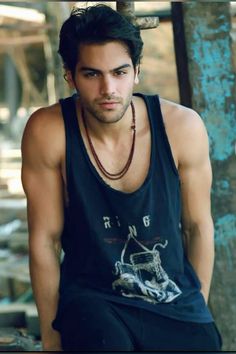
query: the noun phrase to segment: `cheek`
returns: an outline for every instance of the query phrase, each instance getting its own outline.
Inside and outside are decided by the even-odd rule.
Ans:
[[[134,85],[134,77],[130,77],[125,79],[120,80],[117,84],[117,88],[121,91],[126,92],[132,90],[132,89]]]
[[[98,91],[98,85],[96,81],[97,80],[86,81],[88,80],[77,80],[77,88],[79,92],[85,96],[90,97]]]

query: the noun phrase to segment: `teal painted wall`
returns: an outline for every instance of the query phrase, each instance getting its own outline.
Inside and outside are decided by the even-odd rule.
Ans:
[[[201,116],[204,121],[208,131],[210,144],[210,151],[213,170],[212,207],[215,229],[216,259],[210,301],[210,305],[218,325],[223,335],[224,343],[224,350],[236,350],[236,288],[235,284],[236,274],[236,158],[236,83],[232,60],[232,50],[230,33],[231,25],[229,2],[185,2],[183,6],[186,43],[187,47],[188,64],[192,101],[192,106]]]

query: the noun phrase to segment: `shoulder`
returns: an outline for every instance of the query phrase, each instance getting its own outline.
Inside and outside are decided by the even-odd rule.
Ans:
[[[22,154],[29,156],[33,153],[37,155],[38,158],[43,157],[48,161],[53,160],[58,160],[63,150],[65,142],[64,131],[64,125],[60,106],[59,102],[51,106],[41,108],[35,111],[29,118],[24,131],[22,139]]]
[[[165,124],[170,124],[178,126],[184,129],[189,129],[190,127],[196,129],[204,129],[204,124],[202,119],[198,113],[192,109],[189,108],[171,101],[165,100],[167,99],[160,98],[160,103],[164,121]]]
[[[180,163],[186,161],[200,157],[205,154],[208,154],[208,138],[206,129],[203,121],[199,114],[194,110],[173,102],[160,98],[161,109],[166,130],[170,142],[174,149]]]
[[[62,122],[61,111],[59,102],[55,104],[47,107],[42,107],[37,110],[30,116],[28,121],[26,125],[26,129],[25,132],[33,132],[36,134],[42,133],[43,131],[47,131],[47,129],[52,130],[55,128],[59,128]]]

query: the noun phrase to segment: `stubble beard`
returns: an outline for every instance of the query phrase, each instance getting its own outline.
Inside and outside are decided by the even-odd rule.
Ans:
[[[130,95],[126,98],[124,103],[123,104],[123,99],[119,98],[120,99],[114,99],[114,101],[119,102],[120,109],[118,109],[118,111],[111,112],[114,110],[112,109],[108,109],[105,113],[101,111],[103,110],[101,109],[97,108],[98,104],[95,100],[95,104],[86,103],[84,104],[82,103],[83,108],[90,114],[92,118],[103,124],[113,124],[118,122],[122,119],[131,103],[132,97],[132,93],[130,93]]]

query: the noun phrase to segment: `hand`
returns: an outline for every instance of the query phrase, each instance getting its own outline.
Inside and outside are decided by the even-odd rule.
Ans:
[[[61,344],[61,340],[59,332],[55,331],[53,331],[53,332],[50,339],[41,341],[43,342],[43,351],[47,353],[48,352],[59,352],[63,351]]]
[[[55,352],[61,352],[63,351],[61,347],[59,346],[45,346],[43,347],[43,351],[44,353]]]

